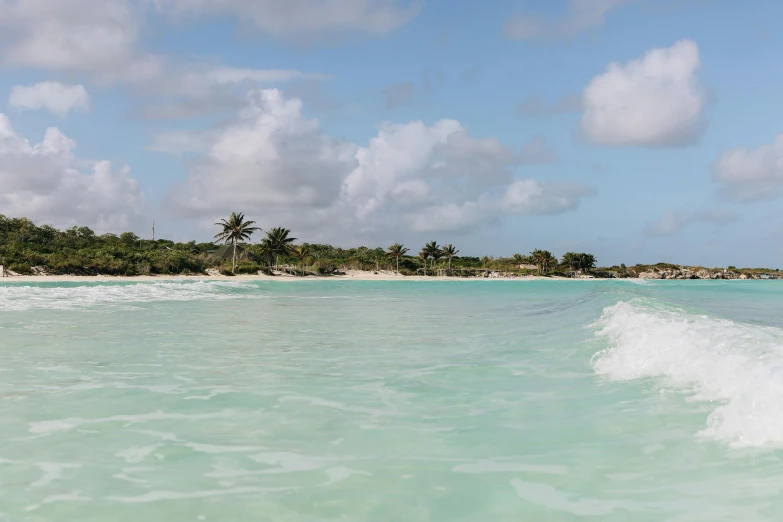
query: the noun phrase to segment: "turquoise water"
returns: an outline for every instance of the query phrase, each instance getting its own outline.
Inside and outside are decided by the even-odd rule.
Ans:
[[[509,281],[403,282],[177,282],[117,284],[0,284],[0,521],[323,521],[573,521],[774,521],[783,519],[783,284],[772,282]]]

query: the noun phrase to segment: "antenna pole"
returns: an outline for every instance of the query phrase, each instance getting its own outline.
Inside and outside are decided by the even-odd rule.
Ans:
[[[152,241],[155,241],[155,224],[153,220],[152,227]]]

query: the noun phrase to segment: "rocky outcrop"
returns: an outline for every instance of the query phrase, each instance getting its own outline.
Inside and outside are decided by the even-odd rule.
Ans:
[[[669,280],[676,279],[680,280],[687,279],[747,279],[748,277],[744,274],[740,274],[737,272],[726,270],[713,270],[705,269],[693,270],[684,267],[661,269],[654,268],[649,271],[639,273],[637,277],[641,279],[662,279]]]

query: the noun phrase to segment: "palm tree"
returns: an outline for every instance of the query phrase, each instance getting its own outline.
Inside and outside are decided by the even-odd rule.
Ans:
[[[544,272],[547,274],[550,268],[557,265],[557,259],[552,253],[548,251],[544,251]]]
[[[485,270],[487,269],[487,266],[490,260],[490,258],[489,257],[485,255],[486,256],[482,256],[481,261]]]
[[[408,248],[405,248],[402,244],[396,243],[389,247],[386,253],[387,256],[395,259],[396,263],[396,271],[399,272],[399,262],[400,258],[404,256],[409,250]]]
[[[552,266],[557,260],[552,254],[552,253],[546,250],[539,250],[537,249],[531,252],[531,257],[534,263],[538,266],[540,275],[546,274],[549,270],[550,266]]]
[[[562,257],[562,264],[568,266],[570,272],[574,272],[574,266],[578,267],[581,260],[581,255],[573,252],[566,252]]]
[[[595,268],[597,261],[594,255],[586,253],[580,253],[578,259],[578,264],[580,269],[586,273],[591,269]]]
[[[215,235],[215,240],[223,241],[227,244],[233,244],[232,267],[232,273],[235,273],[237,253],[237,243],[242,240],[249,240],[252,233],[261,229],[253,226],[256,222],[252,221],[244,221],[244,214],[241,213],[237,214],[233,212],[228,220],[222,219],[215,225],[223,227],[222,231]]]
[[[418,253],[418,257],[422,259],[424,263],[424,274],[426,277],[427,273],[426,271],[427,267],[427,261],[430,256],[429,251],[425,248]]]
[[[284,255],[290,253],[291,245],[297,238],[289,237],[290,229],[279,227],[275,227],[266,232],[266,237],[262,243],[262,247],[266,250],[269,260],[270,269],[272,268],[273,255]]]
[[[517,253],[513,255],[512,260],[515,265],[517,265],[518,268],[523,264],[525,259],[524,258],[521,254]]]
[[[441,251],[442,255],[447,258],[448,262],[448,266],[449,272],[451,269],[451,262],[452,258],[456,256],[459,251],[451,244],[442,246]]]
[[[441,251],[439,246],[438,246],[436,241],[429,241],[425,246],[423,250],[427,252],[429,258],[432,259],[432,263],[433,269],[435,263],[442,255]]]
[[[311,249],[306,243],[298,246],[294,246],[291,250],[292,254],[300,261],[300,267],[304,272],[304,265],[305,259],[311,255]]]
[[[544,258],[544,251],[536,249],[531,252],[531,258],[533,263],[538,266],[539,275],[541,275],[543,270]]]

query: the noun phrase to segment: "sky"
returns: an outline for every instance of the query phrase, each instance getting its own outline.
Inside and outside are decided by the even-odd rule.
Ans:
[[[537,249],[592,252],[601,265],[667,262],[713,266],[783,266],[783,69],[779,65],[783,36],[774,23],[783,17],[783,2],[714,0],[351,0],[0,0],[0,214],[63,227],[86,224],[100,233],[132,231],[149,238],[154,220],[157,238],[211,240],[217,220],[240,211],[264,229],[282,225],[303,242],[384,247],[399,241],[415,251],[428,240],[455,244],[463,255],[508,256]]]

